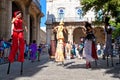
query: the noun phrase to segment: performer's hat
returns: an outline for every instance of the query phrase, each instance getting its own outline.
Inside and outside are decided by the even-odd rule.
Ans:
[[[59,24],[61,25],[64,25],[63,19],[62,18]]]
[[[89,22],[85,22],[85,27],[88,28],[86,27],[91,27],[91,24]]]
[[[14,13],[14,17],[16,17],[19,13],[23,13],[20,11],[15,11]]]

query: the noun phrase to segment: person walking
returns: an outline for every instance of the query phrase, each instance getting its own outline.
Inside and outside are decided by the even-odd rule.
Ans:
[[[34,62],[36,60],[37,48],[36,40],[33,40],[33,41],[30,46],[31,53],[30,54],[30,58],[31,62]]]
[[[97,46],[97,53],[99,57],[101,54],[101,45],[98,41]]]
[[[38,61],[40,61],[40,57],[42,50],[42,45],[41,43],[38,47]]]
[[[71,49],[72,47],[69,41],[66,43],[65,49],[66,59],[69,59],[67,60],[71,59]]]
[[[79,60],[81,58],[79,52],[80,48],[78,44],[76,44],[75,47],[76,56]]]

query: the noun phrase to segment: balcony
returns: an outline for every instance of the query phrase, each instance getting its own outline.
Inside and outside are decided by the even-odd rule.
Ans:
[[[62,20],[65,22],[80,22],[91,21],[91,22],[96,20],[93,18],[83,17],[85,18],[75,17],[67,17]],[[46,24],[51,24],[56,22],[60,22],[61,20],[61,18],[47,18]]]

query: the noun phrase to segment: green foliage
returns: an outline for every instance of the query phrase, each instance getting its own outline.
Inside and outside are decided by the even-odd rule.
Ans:
[[[110,25],[116,27],[117,26],[115,21],[109,21]]]
[[[108,0],[81,0],[81,4],[83,5],[83,9],[85,13],[91,9],[94,9],[96,13],[97,12],[98,12],[101,8],[102,10],[106,2],[110,1]],[[106,6],[107,6],[107,5],[106,4]]]
[[[111,15],[112,18],[115,18],[115,21],[109,21],[110,24],[116,28],[114,32],[113,33],[113,38],[117,38],[115,37],[120,36],[120,0],[79,0],[81,1],[81,5],[83,5],[82,9],[83,9],[84,14],[86,14],[86,12],[90,10],[94,10],[96,14],[96,22],[95,20],[94,24],[99,24],[103,22],[104,20],[104,18],[102,22],[101,19],[100,21],[101,17],[97,17],[97,15],[98,11],[102,10],[102,15],[103,17],[107,15],[107,16],[110,15]]]
[[[117,23],[115,31],[113,31],[112,37],[115,38],[119,36],[120,36],[120,23]]]
[[[120,36],[120,23],[116,23],[116,21],[109,21],[110,25],[114,27],[115,27],[115,29],[112,34],[112,38],[114,39],[119,36]]]
[[[118,0],[81,0],[81,4],[83,5],[83,10],[85,15],[86,13],[86,12],[92,9],[94,10],[97,15],[97,13],[100,9],[101,10],[103,11],[103,15],[110,13],[109,14],[113,16],[111,17],[117,17],[118,15],[117,11],[118,12],[120,12],[120,1]]]

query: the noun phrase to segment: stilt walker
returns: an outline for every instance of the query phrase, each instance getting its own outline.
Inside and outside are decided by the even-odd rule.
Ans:
[[[59,26],[57,26],[53,29],[57,32],[56,39],[57,37],[57,44],[55,56],[55,61],[58,62],[62,62],[62,65],[64,65],[64,39],[63,30],[66,34],[66,30],[63,25],[64,25],[63,21],[61,19],[61,23],[60,21]]]
[[[10,66],[12,62],[13,64],[16,55],[18,51],[19,48],[18,61],[19,62],[21,62],[21,69],[20,73],[22,76],[23,69],[24,55],[24,48],[25,44],[24,40],[25,42],[23,32],[24,31],[22,27],[23,25],[26,25],[25,24],[22,18],[22,12],[21,11],[17,11],[14,13],[14,17],[12,21],[13,28],[12,32],[13,30],[12,35],[12,42],[10,54],[8,58],[9,62],[9,64],[7,74],[9,74],[10,70]],[[25,28],[27,32],[27,27],[25,26]]]
[[[85,55],[86,61],[86,68],[91,68],[91,66],[90,61],[96,60],[95,61],[96,67],[97,65],[97,61],[96,61],[98,58],[96,50],[95,41],[95,37],[93,33],[93,28],[92,28],[90,23],[86,22],[85,25],[85,30],[82,32],[85,32],[86,35],[84,43],[83,54]]]
[[[111,25],[109,23],[110,18],[109,17],[105,17],[105,29],[106,35],[106,39],[105,43],[106,41],[105,45],[104,56],[108,57],[107,58],[107,66],[109,66],[109,62],[108,58],[111,54],[111,63],[113,67],[113,58],[112,45],[112,33],[113,29]]]

